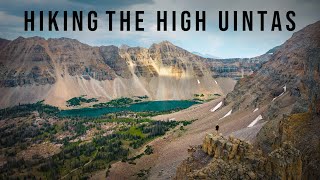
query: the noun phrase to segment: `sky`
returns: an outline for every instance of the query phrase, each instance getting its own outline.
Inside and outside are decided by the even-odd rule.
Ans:
[[[280,45],[292,36],[293,33],[308,25],[320,20],[320,0],[215,0],[90,0],[8,0],[0,0],[0,38],[8,39],[12,40],[20,36],[26,37],[39,36],[46,38],[55,38],[66,37],[76,39],[84,43],[95,46],[106,45],[115,45],[119,46],[123,44],[131,46],[139,46],[148,48],[152,44],[167,40],[178,46],[183,48],[191,52],[196,52],[222,58],[245,57],[253,57],[263,54],[273,47]],[[84,11],[84,22],[88,21],[85,14],[91,10],[97,11],[98,15],[98,29],[92,32],[84,28],[83,32],[63,31],[56,32],[47,30],[40,32],[37,28],[39,17],[39,11],[43,11],[46,17],[49,10],[54,11],[60,11],[57,20],[62,30],[63,19],[63,11],[67,10],[70,14],[68,21],[70,26],[72,26],[71,15],[71,11]],[[156,30],[156,11],[168,11],[168,19],[172,18],[171,11],[177,11],[177,31],[171,31],[170,20],[167,32]],[[125,31],[121,32],[119,29],[119,11],[131,11],[131,31]],[[24,31],[24,11],[31,11],[34,10],[36,19],[36,32]],[[195,31],[195,11],[206,11],[206,31]],[[242,11],[253,11],[253,31],[242,31]],[[180,13],[183,11],[191,11],[191,30],[186,32],[181,30],[180,26]],[[229,31],[220,31],[218,24],[219,16],[219,11],[229,11]],[[135,11],[144,11],[142,27],[146,30],[142,32],[134,32],[134,15]],[[271,31],[271,25],[274,11],[280,11],[280,18],[282,25],[282,31]],[[285,27],[288,22],[285,15],[287,11],[293,11],[297,14],[293,19],[296,25],[295,31],[287,31]],[[116,11],[113,23],[114,30],[111,32],[107,30],[107,17],[104,12],[112,10]],[[265,31],[260,31],[260,17],[256,12],[262,10],[269,11],[265,18]],[[233,11],[238,11],[238,31],[233,31]],[[45,16],[45,27],[47,21]]]

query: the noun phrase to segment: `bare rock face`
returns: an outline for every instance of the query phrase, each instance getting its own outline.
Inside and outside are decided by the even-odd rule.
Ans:
[[[224,88],[222,83],[218,85],[214,82],[214,78],[220,75],[211,68],[217,66],[222,67],[235,66],[239,67],[236,71],[241,72],[238,60],[230,62],[204,58],[191,53],[166,41],[153,45],[149,48],[122,46],[123,47],[109,46],[94,47],[82,43],[77,40],[68,38],[46,39],[39,37],[26,38],[20,37],[12,41],[0,39],[0,88],[3,94],[0,98],[0,108],[19,104],[20,103],[32,103],[40,100],[44,100],[49,104],[61,107],[65,107],[65,103],[68,99],[82,95],[104,99],[112,99],[120,97],[141,96],[147,95],[151,99],[157,100],[176,99],[193,99],[195,94],[224,94]],[[229,75],[224,73],[223,77]]]
[[[42,38],[36,37],[32,39],[28,40],[21,37],[7,44],[2,50],[0,54],[0,62],[2,65],[0,85],[2,87],[11,87],[29,85],[34,84],[39,85],[50,84],[54,84],[56,80],[54,69],[53,62],[51,58],[46,50],[45,45],[46,47],[45,40]]]
[[[225,104],[233,103],[233,111],[240,111],[258,108],[265,108],[261,113],[264,118],[265,123],[257,135],[254,145],[261,148],[265,155],[275,151],[288,141],[292,144],[292,146],[300,151],[302,158],[302,179],[318,179],[320,175],[318,165],[320,160],[319,151],[319,134],[315,127],[319,127],[320,105],[319,107],[320,97],[320,20],[293,34],[293,36],[282,45],[275,50],[270,60],[264,64],[261,69],[249,76],[238,81],[233,91],[227,95]],[[289,178],[294,175],[286,174]],[[270,154],[270,156],[275,156],[275,154]],[[276,174],[281,172],[273,172]]]
[[[46,40],[40,37],[26,38],[21,37],[11,42],[1,41],[2,50],[0,56],[0,61],[3,69],[1,72],[1,87],[12,87],[36,84],[39,85],[50,84],[54,84],[57,78],[54,76],[77,76],[89,80],[92,78],[100,81],[109,80],[113,80],[118,77],[120,78],[129,79],[135,74],[139,77],[158,77],[161,67],[165,67],[171,70],[167,73],[186,73],[188,65],[191,68],[193,77],[203,77],[206,70],[210,76],[208,69],[199,62],[198,64],[196,61],[204,58],[194,55],[168,42],[164,42],[152,45],[150,49],[140,48],[131,48],[129,47],[120,49],[115,46],[110,46],[92,47],[75,40],[66,38],[52,39]],[[26,65],[21,67],[22,63]],[[131,71],[130,64],[133,68]]]
[[[98,49],[100,49],[100,52],[103,58],[105,63],[112,69],[114,70],[116,75],[124,78],[128,78],[132,77],[132,74],[131,74],[127,64],[126,60],[120,56],[120,52],[118,47],[114,46],[102,46]]]
[[[319,101],[320,83],[320,63],[319,59],[320,55],[320,21],[318,21],[293,34],[294,35],[276,50],[269,61],[263,64],[262,68],[250,76],[246,78],[241,79],[237,84],[234,91],[227,96],[226,103],[235,102],[234,109],[242,109],[247,108],[250,103],[256,106],[262,105],[280,95],[283,91],[285,85],[291,96],[295,97],[298,104],[291,110],[295,111],[304,112],[309,108],[308,106],[312,104],[311,99],[315,98],[315,101]],[[249,103],[240,103],[245,101]],[[314,111],[317,111],[314,107]]]
[[[301,179],[302,167],[301,155],[300,152],[289,144],[285,143],[283,145],[267,155],[262,154],[262,151],[254,149],[252,145],[247,142],[231,137],[227,139],[220,135],[214,134],[207,134],[201,148],[199,147],[193,149],[191,156],[181,164],[177,171],[176,178],[174,179]]]
[[[7,45],[9,42],[10,44],[10,41],[5,39],[0,38],[0,49],[1,49]]]
[[[55,62],[55,72],[64,77],[67,76],[73,76],[82,77],[87,80],[89,80],[92,78],[101,81],[115,79],[116,75],[115,71],[110,67],[106,65],[105,60],[98,47],[92,47],[88,45],[81,43],[77,40],[65,38],[61,38],[57,39],[48,39],[47,41],[49,49],[47,50],[51,53],[52,58]]]
[[[315,115],[310,112],[303,113],[293,114],[288,116],[284,116],[280,121],[278,127],[279,125],[279,134],[275,139],[273,146],[276,150],[284,142],[292,142],[292,145],[301,152],[302,156],[302,168],[303,166],[302,177],[304,179],[318,179],[320,176],[319,167],[320,169],[320,153],[319,149],[320,145],[320,134],[319,130],[320,124],[320,117]]]
[[[290,144],[284,143],[281,147],[271,152],[268,156],[268,160],[267,164],[266,171],[271,178],[272,179],[301,179],[302,175],[302,162],[301,155],[300,151],[292,147]]]

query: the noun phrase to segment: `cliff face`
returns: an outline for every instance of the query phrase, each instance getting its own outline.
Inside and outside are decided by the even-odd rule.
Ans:
[[[21,86],[29,84],[38,84],[42,85],[47,84],[51,84],[55,83],[56,78],[55,78],[53,62],[43,45],[44,41],[39,38],[34,38],[33,42],[26,42],[23,38],[19,38],[7,44],[1,51],[6,53],[1,53],[0,61],[3,68],[1,72],[1,79],[0,86],[5,87],[10,87]],[[34,42],[40,42],[36,44]]]
[[[276,50],[270,60],[263,65],[261,69],[247,78],[243,78],[237,84],[234,91],[227,96],[226,103],[236,102],[234,109],[247,108],[251,102],[254,106],[258,107],[271,101],[279,96],[286,88],[285,93],[289,93],[292,98],[296,103],[292,109],[293,112],[304,112],[311,108],[315,112],[320,110],[318,108],[311,105],[320,100],[320,63],[319,59],[320,55],[320,21],[308,26],[296,33],[280,47]],[[271,114],[268,118],[273,118]],[[245,101],[249,103],[240,103]]]
[[[231,137],[227,139],[222,136],[215,134],[207,134],[201,147],[193,148],[190,157],[181,164],[177,171],[176,179],[301,179],[302,169],[301,153],[289,144],[285,143],[281,146],[267,155],[263,155],[262,151],[254,149],[252,145],[244,141]]]
[[[115,46],[109,46],[93,47],[82,43],[76,40],[67,38],[51,39],[46,39],[39,37],[26,38],[20,37],[12,41],[0,40],[0,88],[2,92],[0,99],[0,108],[21,103],[26,103],[35,102],[41,100],[46,100],[46,103],[61,107],[65,106],[65,100],[82,95],[107,100],[124,96],[128,97],[133,96],[142,96],[146,95],[152,99],[158,100],[169,99],[192,99],[194,94],[224,94],[223,88],[223,84],[215,84],[214,77],[216,73],[211,67],[220,66],[234,66],[237,62],[227,63],[216,60],[203,58],[174,45],[167,41],[162,42],[158,44],[154,44],[149,48],[133,47],[123,46],[119,48]],[[241,68],[239,64],[237,66]]]
[[[275,139],[273,146],[273,148],[278,148],[284,142],[291,142],[293,146],[297,148],[301,152],[302,156],[302,165],[303,169],[302,174],[303,179],[318,179],[320,176],[319,168],[320,170],[320,134],[319,130],[320,124],[320,117],[313,114],[309,112],[303,113],[293,114],[288,116],[284,116],[279,122],[279,126],[278,135]]]
[[[264,64],[260,69],[251,75],[238,81],[233,91],[226,96],[224,108],[229,107],[232,109],[232,114],[219,122],[222,129],[228,135],[233,134],[240,138],[247,138],[252,142],[254,147],[261,149],[263,155],[259,156],[255,153],[246,153],[251,155],[250,156],[238,154],[234,152],[253,151],[249,144],[235,143],[231,140],[221,139],[215,137],[207,139],[208,142],[203,144],[204,152],[214,156],[211,164],[203,165],[204,170],[199,170],[196,166],[190,166],[191,173],[189,177],[195,177],[197,170],[205,174],[204,178],[213,177],[223,177],[227,179],[240,176],[231,162],[244,166],[248,175],[250,171],[254,172],[256,178],[260,178],[259,174],[272,179],[288,179],[296,177],[303,179],[319,179],[320,175],[319,171],[320,157],[319,153],[320,141],[320,132],[319,134],[320,120],[320,20],[293,34],[293,36],[277,49],[274,52],[270,60]],[[253,171],[257,168],[250,169],[251,165],[255,164],[255,161],[260,163],[257,167],[262,167],[265,174],[259,170]],[[226,126],[232,126],[236,127],[239,123],[244,123],[242,129],[234,131]],[[184,161],[185,167],[195,162],[193,161]],[[213,173],[206,173],[204,169],[210,169]],[[244,145],[249,147],[239,151]],[[254,162],[248,161],[253,156]],[[228,169],[227,174],[223,169]],[[294,164],[285,164],[291,162]],[[301,158],[297,157],[298,153]],[[289,143],[292,148],[287,145]],[[226,144],[221,146],[218,144]],[[237,147],[235,151],[233,147]]]
[[[320,134],[314,127],[319,127],[318,121],[320,113],[320,59],[320,22],[317,22],[297,32],[278,49],[273,56],[259,71],[248,78],[240,80],[236,86],[234,91],[228,95],[227,102],[235,102],[234,109],[245,109],[249,107],[257,108],[266,107],[266,110],[262,114],[266,122],[258,134],[255,144],[260,147],[264,152],[269,153],[285,141],[290,141],[294,147],[301,151],[303,158],[303,179],[311,179],[320,176],[319,171],[319,142]],[[297,132],[289,135],[282,135],[289,131]]]
[[[126,48],[120,49],[115,46],[109,46],[93,47],[83,44],[76,40],[64,38],[46,40],[40,37],[28,38],[24,38],[20,37],[10,43],[6,42],[1,43],[5,47],[1,50],[0,59],[2,66],[6,68],[2,73],[1,82],[1,87],[12,87],[36,84],[54,84],[58,77],[55,76],[81,76],[87,79],[93,78],[100,81],[109,80],[113,80],[118,77],[120,78],[129,79],[134,75],[147,78],[160,76],[162,69],[167,70],[166,75],[179,77],[183,75],[189,75],[195,78],[211,75],[207,68],[202,63],[205,59],[192,54],[185,50],[175,46],[167,41],[157,44],[153,44],[150,49],[135,47],[137,48]],[[49,81],[40,80],[39,78],[46,79]]]

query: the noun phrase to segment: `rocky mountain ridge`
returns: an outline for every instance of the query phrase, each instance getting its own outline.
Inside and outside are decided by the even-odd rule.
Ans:
[[[291,167],[287,167],[290,172],[281,171],[281,167],[275,166],[272,171],[280,170],[271,174],[283,173],[285,179],[317,179],[320,177],[319,170],[319,165],[320,157],[319,153],[320,141],[319,142],[320,134],[317,129],[320,127],[320,69],[320,20],[293,34],[293,36],[277,49],[270,60],[264,63],[261,68],[250,76],[240,79],[232,92],[228,94],[224,100],[224,106],[231,107],[232,114],[228,117],[229,124],[235,125],[239,122],[247,119],[251,116],[254,116],[250,123],[241,129],[234,132],[228,132],[227,136],[233,134],[240,138],[252,141],[254,152],[259,148],[264,156],[271,155],[280,148],[285,146],[289,142],[294,149],[298,150],[301,154],[301,171],[293,176],[289,174],[297,171]],[[214,177],[227,177],[224,168],[231,168],[230,172],[237,177],[239,175],[230,164],[230,161],[221,161],[225,166],[215,163],[203,165],[201,172],[205,174],[204,178],[210,179],[210,174]],[[193,161],[185,161],[183,167],[190,167],[189,171],[196,172],[195,167],[192,167]],[[226,153],[230,152],[230,145],[224,145],[221,152]],[[284,157],[290,157],[291,150],[284,150]],[[211,162],[216,162],[224,158],[219,155]],[[259,179],[259,176],[249,176],[246,178]],[[217,144],[226,144],[224,139]],[[203,152],[213,152],[204,148]],[[195,177],[196,174],[189,173],[191,177]],[[210,169],[210,173],[206,172],[203,169]],[[245,173],[249,174],[251,170],[247,169]],[[266,174],[262,176],[268,178],[270,174]],[[273,159],[281,159],[280,155]],[[279,176],[275,179],[284,179]],[[241,161],[242,164],[247,161]],[[206,147],[205,143],[202,147]],[[288,162],[283,160],[283,163]]]
[[[27,103],[45,99],[47,103],[61,107],[65,105],[65,100],[82,95],[108,100],[124,96],[129,96],[146,95],[152,99],[158,100],[167,99],[192,99],[194,94],[225,94],[221,88],[222,84],[218,85],[213,78],[219,77],[220,72],[214,71],[213,67],[237,67],[232,73],[227,70],[221,70],[226,74],[230,74],[239,76],[240,70],[243,66],[240,61],[225,62],[217,60],[204,58],[193,54],[167,41],[152,45],[148,48],[121,46],[120,48],[114,45],[95,47],[84,44],[74,39],[63,38],[53,39],[46,39],[39,37],[26,38],[20,37],[12,41],[1,40],[0,61],[0,87],[4,93],[0,100],[1,107],[5,107],[21,103]],[[250,67],[246,67],[245,75],[252,73],[253,66],[257,66],[257,62],[249,63]]]

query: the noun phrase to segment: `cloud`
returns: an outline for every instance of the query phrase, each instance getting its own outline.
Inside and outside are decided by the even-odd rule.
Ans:
[[[247,57],[259,55],[276,46],[281,44],[291,36],[293,32],[289,32],[285,30],[278,32],[270,32],[270,25],[272,21],[273,11],[278,10],[282,13],[283,23],[285,26],[286,20],[284,14],[287,10],[292,10],[296,12],[294,19],[296,23],[296,31],[310,24],[320,20],[320,1],[316,0],[309,0],[305,1],[299,0],[272,0],[268,1],[262,0],[242,0],[240,1],[228,0],[221,1],[217,0],[149,0],[124,0],[120,1],[112,0],[93,0],[89,1],[83,0],[36,0],[30,1],[12,0],[8,1],[0,0],[1,4],[0,11],[0,37],[5,38],[13,39],[19,36],[42,36],[46,38],[55,37],[65,37],[74,38],[91,45],[127,44],[131,46],[139,46],[148,47],[153,43],[168,40],[179,46],[188,50],[221,57]],[[44,31],[24,32],[23,27],[23,17],[26,10],[43,11],[47,11],[51,10],[56,11],[84,11],[84,17],[87,11],[92,10],[98,11],[99,23],[97,31],[93,32],[86,30],[82,32],[63,31],[55,32]],[[254,11],[254,32],[233,32],[232,14],[230,14],[230,31],[222,32],[218,29],[218,10],[238,11],[239,14],[243,11]],[[207,32],[196,32],[194,29],[194,21],[192,30],[187,32],[181,31],[180,26],[181,22],[179,12],[186,10],[191,12],[191,20],[193,21],[195,16],[195,11],[206,11],[207,23]],[[160,32],[156,31],[156,10],[164,11],[168,11],[169,26],[171,22],[171,11],[177,11],[177,31],[172,31],[170,25],[167,32]],[[131,32],[120,32],[119,27],[119,14],[118,10],[131,11],[132,15]],[[143,25],[145,32],[134,32],[134,10],[145,10]],[[107,20],[104,11],[116,9],[117,13],[114,17],[114,31],[110,32],[107,29]],[[259,17],[255,12],[259,10],[267,10],[268,13],[265,19],[266,24],[264,33],[259,31],[260,27]],[[238,18],[239,29],[241,29],[242,23],[240,14]],[[60,13],[57,21],[61,24],[63,21]],[[36,22],[40,18],[36,15]],[[69,22],[69,27],[73,24]],[[87,21],[85,17],[84,22]]]
[[[18,34],[22,35],[20,25],[23,24],[23,19],[20,17],[8,14],[6,12],[2,11],[0,11],[0,37],[10,39],[17,38],[15,37],[19,36]]]
[[[133,5],[142,4],[153,4],[153,1],[151,0],[68,0],[71,2],[81,3],[94,6],[97,7],[99,7],[107,9],[119,9],[123,8],[127,9],[129,7]]]

